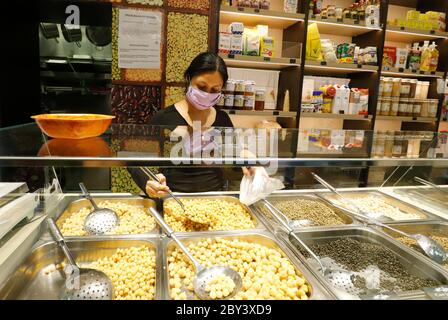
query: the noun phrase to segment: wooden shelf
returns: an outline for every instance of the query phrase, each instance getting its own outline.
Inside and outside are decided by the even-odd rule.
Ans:
[[[320,34],[324,34],[341,35],[353,37],[373,31],[383,31],[379,28],[372,28],[357,24],[350,20],[349,21],[345,20],[339,21],[336,19],[314,19],[310,17],[309,24],[313,23],[317,23]]]
[[[374,117],[371,115],[362,115],[342,114],[322,113],[310,113],[305,112],[301,113],[301,118],[316,118],[333,119],[354,120],[362,120],[369,121]]]
[[[300,66],[300,59],[278,58],[268,58],[257,56],[232,55],[228,54],[218,54],[223,58],[226,63],[228,67],[249,68],[263,69],[270,70],[281,70],[287,68]]]
[[[383,68],[382,75],[399,76],[405,77],[422,78],[443,78],[445,73],[441,72],[437,72],[433,73],[429,72],[417,71],[415,72],[409,69],[396,68],[392,68],[387,70]]]
[[[312,72],[318,74],[328,75],[335,74],[340,74],[361,73],[363,72],[368,73],[374,73],[378,71],[378,66],[364,65],[360,65],[340,63],[330,63],[315,61],[311,61],[307,60],[305,66],[305,72]]]
[[[410,43],[420,41],[438,39],[442,38],[443,39],[448,39],[448,32],[441,32],[437,31],[433,32],[428,30],[420,30],[388,26],[386,32],[386,41],[400,42],[405,43]]]
[[[287,112],[275,110],[254,111],[248,110],[238,110],[220,109],[223,111],[231,115],[248,116],[255,116],[276,117],[286,117],[295,118],[297,115],[297,113],[293,111],[291,112]]]
[[[229,24],[232,22],[241,22],[249,26],[255,26],[259,24],[268,25],[272,28],[285,29],[300,21],[304,21],[305,15],[301,14],[294,14],[275,11],[249,8],[241,8],[230,6],[221,6],[220,15],[220,23]]]
[[[436,122],[437,120],[437,118],[433,118],[419,117],[415,118],[413,117],[393,116],[384,116],[378,115],[376,118],[376,120],[392,121],[411,122],[425,122],[429,123]]]

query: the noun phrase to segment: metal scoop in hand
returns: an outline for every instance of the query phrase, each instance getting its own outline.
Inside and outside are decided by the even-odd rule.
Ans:
[[[152,207],[149,209],[157,222],[165,232],[167,236],[174,240],[181,249],[193,263],[196,271],[196,275],[193,284],[195,294],[202,300],[208,300],[212,299],[209,292],[206,292],[206,287],[209,281],[219,276],[225,276],[231,279],[235,285],[234,290],[224,299],[228,299],[234,296],[242,287],[242,279],[239,273],[226,266],[220,266],[204,267],[196,260],[183,243],[178,239],[169,225],[164,220],[160,214]]]
[[[65,288],[61,291],[61,299],[66,300],[111,300],[113,296],[113,286],[109,277],[103,272],[93,269],[80,268],[74,259],[60,231],[52,219],[50,217],[47,222],[50,232],[54,239],[61,248],[71,267],[71,273],[67,275],[67,280]]]
[[[117,214],[112,210],[105,208],[99,208],[93,200],[90,194],[87,190],[83,183],[79,183],[79,185],[84,197],[89,200],[94,209],[86,218],[84,222],[84,228],[88,235],[103,235],[109,232],[119,224],[119,218]]]

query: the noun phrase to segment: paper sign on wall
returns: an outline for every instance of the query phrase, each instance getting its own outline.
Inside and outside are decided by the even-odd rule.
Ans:
[[[161,69],[161,47],[162,25],[163,18],[161,12],[155,11],[136,10],[130,9],[120,9],[119,14],[118,56],[119,68],[128,69]]]

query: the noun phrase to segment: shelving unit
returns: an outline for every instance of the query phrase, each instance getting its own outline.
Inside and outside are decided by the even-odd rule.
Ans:
[[[430,72],[418,71],[407,69],[395,68],[387,69],[383,68],[382,72],[382,75],[387,76],[407,77],[420,78],[443,78],[444,76],[444,72]]]
[[[255,56],[236,55],[228,54],[220,54],[226,63],[228,67],[249,68],[263,69],[270,70],[282,70],[286,68],[296,67],[300,67],[301,60],[297,58],[270,58]]]
[[[308,21],[308,24],[315,23],[318,25],[319,31],[324,34],[341,35],[352,37],[357,36],[373,31],[381,31],[381,28],[374,28],[368,27],[358,24],[344,20],[332,19],[316,19],[315,17],[311,16]]]
[[[293,118],[297,116],[297,112],[288,112],[272,110],[257,111],[245,110],[244,110],[243,110],[221,109],[230,115],[245,116],[256,116],[277,117],[289,117]]]
[[[376,116],[376,120],[392,121],[411,122],[431,123],[433,123],[437,122],[437,118],[417,117],[412,117],[394,116]]]
[[[411,42],[418,42],[426,40],[448,39],[448,32],[438,32],[422,30],[411,29],[400,27],[388,26],[386,30],[386,40],[393,42],[400,42],[404,43]]]
[[[306,113],[301,113],[301,118],[306,118],[327,119],[332,119],[353,120],[359,120],[368,121],[372,120],[373,116],[371,115],[362,115],[342,114],[321,113],[308,113],[304,112]]]
[[[333,75],[344,74],[362,73],[366,72],[367,73],[376,73],[378,70],[378,66],[364,65],[351,64],[341,63],[327,63],[324,61],[321,62],[317,61],[313,61],[307,60],[305,63],[305,72],[317,74]]]

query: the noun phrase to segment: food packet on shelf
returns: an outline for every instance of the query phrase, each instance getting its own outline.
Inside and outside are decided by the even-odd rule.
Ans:
[[[395,67],[396,61],[397,55],[396,57],[397,52],[397,48],[395,47],[390,47],[386,46],[384,47],[383,56],[383,68],[386,70],[390,70],[390,69]]]
[[[377,47],[367,47],[362,50],[362,64],[371,65],[376,65],[378,64]]]
[[[274,58],[274,38],[265,36],[266,37],[262,37],[261,42],[261,56],[264,57]]]
[[[324,60],[328,63],[336,63],[338,62],[335,51],[333,45],[332,41],[329,39],[321,39],[321,47],[322,53]]]
[[[255,170],[255,174],[251,177],[243,176],[240,186],[240,201],[245,205],[249,206],[260,200],[265,198],[270,195],[274,191],[283,189],[285,187],[282,181],[278,179],[269,177],[267,171],[262,167],[256,167]]]
[[[308,26],[308,32],[306,50],[306,59],[313,60],[318,60],[318,61],[322,60],[321,40],[317,24],[313,23]]]
[[[260,56],[260,35],[258,30],[256,29],[252,29],[246,28],[244,32],[244,55],[255,56]]]

